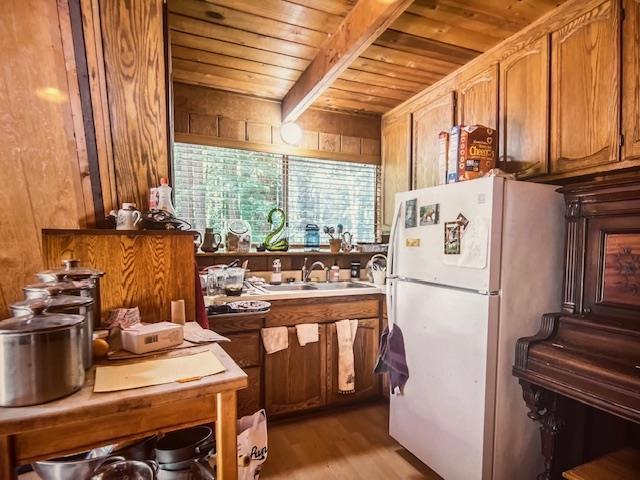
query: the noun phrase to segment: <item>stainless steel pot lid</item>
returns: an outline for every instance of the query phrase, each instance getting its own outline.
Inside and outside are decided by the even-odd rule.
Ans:
[[[43,304],[45,309],[68,307],[70,308],[75,307],[75,308],[92,305],[94,300],[90,297],[84,297],[72,295],[57,295],[44,298],[28,299],[17,302],[10,305],[10,308],[15,309],[31,309]]]
[[[84,316],[80,315],[64,314],[30,314],[27,315],[15,317],[0,321],[0,335],[30,333],[63,330],[78,324],[84,321]]]
[[[26,285],[23,289],[23,292],[42,292],[48,296],[58,294],[56,293],[78,292],[82,290],[89,290],[94,288],[94,284],[89,280],[81,280],[79,281],[44,282],[43,282]]]
[[[78,280],[92,278],[98,278],[103,276],[105,273],[99,270],[87,267],[80,267],[80,261],[76,259],[70,259],[62,261],[62,267],[39,272],[35,275],[42,281],[47,282],[54,278],[60,280],[67,278]]]

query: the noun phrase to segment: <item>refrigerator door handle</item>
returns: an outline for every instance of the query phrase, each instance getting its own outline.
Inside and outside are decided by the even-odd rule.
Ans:
[[[395,324],[395,301],[397,284],[396,280],[397,277],[394,271],[394,257],[396,249],[396,245],[398,236],[399,221],[404,203],[402,201],[397,203],[393,219],[387,258],[387,284],[386,293],[387,311],[388,325],[391,326]]]

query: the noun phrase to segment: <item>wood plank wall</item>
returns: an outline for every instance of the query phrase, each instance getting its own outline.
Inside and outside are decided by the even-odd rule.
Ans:
[[[134,202],[142,210],[148,203],[148,189],[159,184],[160,177],[168,177],[169,167],[167,152],[165,60],[164,55],[163,0],[150,0],[131,2],[116,0],[101,0],[99,4],[111,133],[113,145],[113,159],[118,206],[124,202]]]
[[[2,50],[2,69],[0,91],[0,115],[2,122],[0,133],[0,199],[1,214],[0,222],[0,319],[8,316],[7,305],[22,298],[21,286],[33,279],[33,274],[42,267],[40,229],[45,228],[78,228],[92,221],[93,208],[90,187],[87,195],[83,195],[83,180],[86,176],[86,151],[83,147],[82,121],[78,121],[78,85],[73,58],[73,49],[66,3],[53,0],[3,0],[0,18],[0,46]]]
[[[286,145],[280,138],[281,112],[280,102],[241,95],[214,89],[175,82],[173,87],[174,97],[174,125],[177,141],[201,143],[233,147],[263,149],[268,145],[270,151],[281,149],[285,153],[296,153],[295,149]],[[301,155],[314,155],[318,157],[374,163],[380,163],[380,117],[376,115],[364,115],[341,113],[309,108],[297,121],[304,131],[304,137],[296,152]]]

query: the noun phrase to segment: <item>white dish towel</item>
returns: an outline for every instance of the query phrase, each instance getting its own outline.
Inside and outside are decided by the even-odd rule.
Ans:
[[[300,346],[304,346],[309,343],[314,343],[319,341],[319,325],[316,323],[312,323],[308,324],[300,324],[296,325],[296,330],[298,341]]]
[[[342,394],[350,394],[355,392],[355,378],[354,361],[353,344],[357,332],[358,324],[358,320],[343,320],[336,322],[336,328],[338,344],[338,391]]]
[[[286,326],[266,328],[261,329],[261,333],[263,344],[268,355],[288,348],[288,330]]]

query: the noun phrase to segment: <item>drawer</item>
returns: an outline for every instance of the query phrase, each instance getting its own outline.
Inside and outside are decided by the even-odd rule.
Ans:
[[[235,333],[225,335],[232,341],[228,342],[220,342],[219,344],[240,367],[248,367],[261,365],[261,356],[260,337],[259,332],[248,332],[246,333]]]
[[[274,301],[271,310],[266,316],[265,326],[269,327],[286,325],[290,326],[302,323],[323,323],[345,319],[356,319],[378,317],[379,313],[379,298],[376,294],[371,296],[329,297]]]
[[[218,316],[214,315],[208,317],[210,330],[211,329],[217,333],[224,334],[231,332],[240,332],[256,330],[260,330],[263,326],[265,318],[263,315],[242,315]]]

